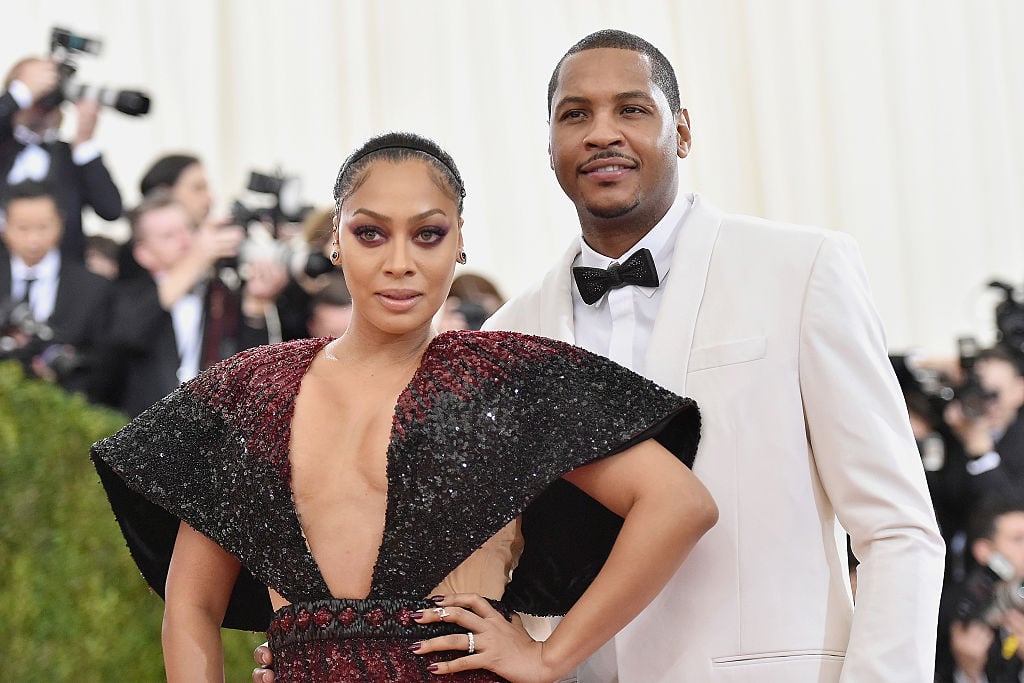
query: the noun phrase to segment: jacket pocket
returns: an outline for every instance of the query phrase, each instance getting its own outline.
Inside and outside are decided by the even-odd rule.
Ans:
[[[771,664],[783,664],[804,660],[831,661],[841,664],[845,658],[845,652],[829,650],[785,650],[785,651],[750,653],[716,657],[712,659],[713,667],[728,667]]]
[[[734,364],[758,360],[765,357],[767,353],[767,338],[762,336],[737,340],[711,346],[698,347],[691,350],[688,367],[688,372],[694,372]]]

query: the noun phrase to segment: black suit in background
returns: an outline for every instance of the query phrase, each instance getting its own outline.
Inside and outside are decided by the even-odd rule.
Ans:
[[[137,277],[115,282],[109,324],[104,335],[102,401],[134,417],[164,397],[178,386],[179,353],[171,314],[160,306],[157,283],[147,272]],[[225,290],[218,280],[207,286],[203,309],[203,331],[201,370],[244,349],[268,343],[266,326],[252,326],[241,318],[239,296]]]
[[[91,399],[95,399],[99,384],[97,374],[98,349],[109,310],[111,290],[111,282],[89,271],[79,263],[62,258],[55,304],[52,314],[46,322],[54,330],[54,337],[50,344],[69,345],[75,348],[77,363],[67,373],[59,375],[59,382],[65,389],[84,393]],[[0,245],[0,301],[8,301],[12,290],[11,255]]]
[[[103,161],[101,156],[81,166],[73,163],[71,146],[66,143],[58,141],[41,145],[50,155],[49,171],[44,181],[52,190],[62,213],[64,222],[64,231],[61,243],[61,253],[64,258],[80,262],[84,260],[85,241],[81,215],[84,206],[91,206],[98,216],[109,221],[118,219],[122,213],[122,202],[120,193]],[[13,118],[19,109],[17,103],[7,91],[0,98],[0,187],[7,187],[7,177],[18,155],[25,147],[13,137]]]

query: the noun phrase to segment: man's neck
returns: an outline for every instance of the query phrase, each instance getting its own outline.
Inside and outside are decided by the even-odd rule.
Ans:
[[[598,253],[613,259],[619,258],[635,245],[657,225],[673,206],[671,201],[655,210],[641,213],[638,208],[622,216],[608,219],[596,217],[582,210],[578,211],[583,236],[587,244]]]

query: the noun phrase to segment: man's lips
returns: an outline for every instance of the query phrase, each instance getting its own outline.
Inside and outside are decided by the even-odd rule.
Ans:
[[[592,160],[582,165],[579,169],[580,173],[587,176],[600,181],[617,179],[626,173],[633,170],[637,167],[637,163],[630,159],[622,157],[605,157]]]

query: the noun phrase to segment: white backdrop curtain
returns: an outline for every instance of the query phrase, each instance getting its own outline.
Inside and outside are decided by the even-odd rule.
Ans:
[[[7,63],[47,51],[50,26],[57,25],[104,39],[103,55],[79,60],[82,81],[144,87],[154,98],[152,115],[134,120],[112,112],[102,117],[97,138],[129,204],[138,199],[138,178],[151,161],[166,151],[192,151],[205,160],[222,208],[242,191],[249,170],[281,168],[302,177],[308,202],[327,205],[336,168],[347,152],[370,135],[389,129],[410,129],[435,138],[452,152],[467,180],[466,241],[472,270],[491,275],[508,295],[535,279],[575,232],[575,214],[548,169],[545,94],[550,71],[568,46],[592,30],[613,26],[641,34],[663,50],[676,67],[695,135],[692,156],[682,164],[684,185],[726,209],[843,230],[858,238],[892,347],[951,352],[960,333],[991,340],[994,297],[983,286],[993,276],[1021,284],[1024,268],[1024,4],[1015,0],[521,0],[306,0],[288,3],[277,0],[37,0],[6,3],[0,11],[0,44]]]

